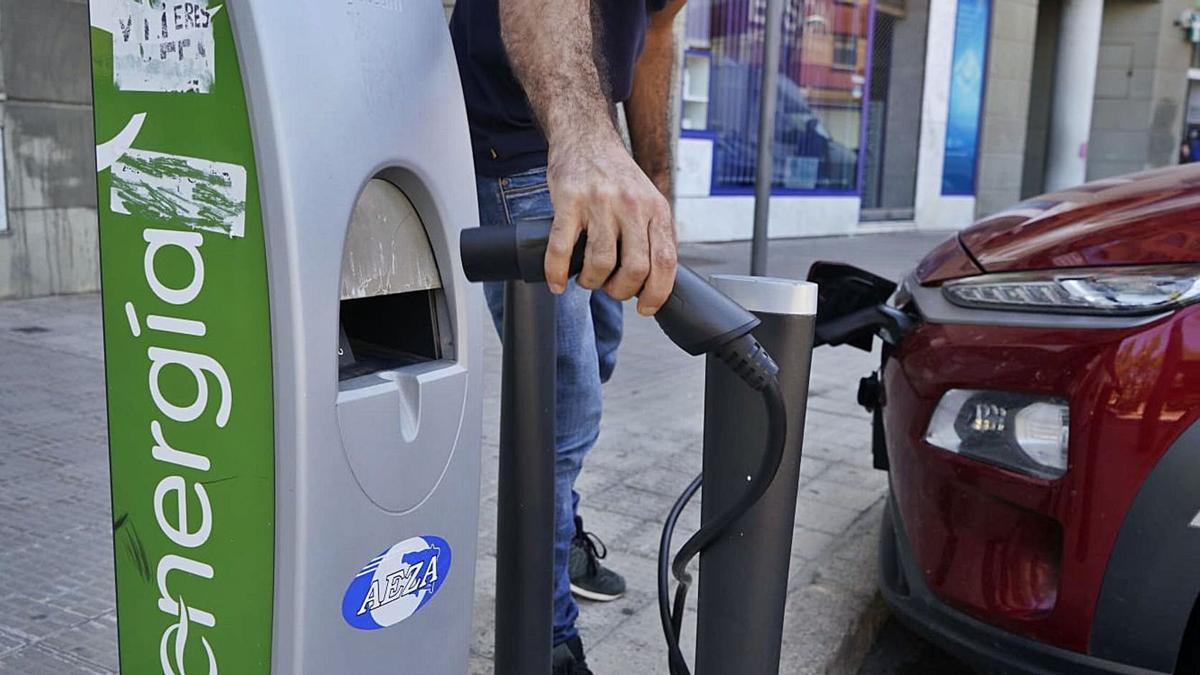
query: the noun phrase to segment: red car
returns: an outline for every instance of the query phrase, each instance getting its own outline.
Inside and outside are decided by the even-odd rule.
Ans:
[[[875,334],[884,340],[882,367],[862,383],[859,400],[875,413],[875,466],[889,471],[891,493],[883,524],[880,560],[882,596],[904,622],[987,673],[1200,673],[1200,303],[1200,164],[1100,181],[1030,200],[975,224],[932,251],[899,286],[852,267],[825,263],[815,264],[810,277],[822,285],[817,344],[848,344],[868,349]]]

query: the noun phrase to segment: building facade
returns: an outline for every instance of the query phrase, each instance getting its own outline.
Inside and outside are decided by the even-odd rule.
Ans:
[[[1200,25],[1184,0],[787,0],[775,134],[770,236],[812,236],[859,233],[884,229],[955,229],[1028,197],[1081,182],[1186,161],[1189,135],[1200,160],[1200,71],[1192,67]],[[680,83],[677,216],[683,240],[747,239],[751,233],[753,158],[757,150],[758,97],[765,0],[690,0],[680,30],[683,46]]]
[[[95,212],[96,196],[87,3],[74,0],[0,0],[0,174],[0,298],[94,291],[99,284],[98,241]]]
[[[1200,158],[1200,67],[1192,41],[1200,39],[1200,18],[1190,0],[785,0],[785,10],[773,149],[771,236],[786,237],[849,234],[883,230],[961,228],[979,217],[1056,187]],[[87,7],[85,0],[0,0],[0,299],[97,290],[99,283]],[[680,48],[673,106],[677,165],[676,211],[681,239],[693,241],[745,240],[751,236],[765,0],[690,0],[677,25]]]

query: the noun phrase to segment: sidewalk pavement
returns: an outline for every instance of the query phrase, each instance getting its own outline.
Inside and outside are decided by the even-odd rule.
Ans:
[[[0,302],[0,675],[111,673],[118,671],[100,321],[98,295]],[[700,469],[704,359],[688,357],[668,342],[652,320],[640,318],[628,307],[625,339],[614,379],[606,385],[604,429],[579,482],[585,524],[609,545],[607,564],[627,576],[627,596],[607,604],[583,603],[580,624],[592,668],[600,675],[666,673],[656,602],[655,559],[661,523],[674,499]],[[858,378],[873,369],[876,357],[855,350],[822,348],[815,353],[795,529],[781,673],[855,673],[885,615],[875,597],[875,536],[887,477],[870,468],[868,415],[854,402]],[[800,279],[814,259],[843,260],[896,279],[947,234],[898,233],[771,242],[770,273]],[[499,399],[499,343],[489,331],[484,420],[484,469],[472,673],[491,673],[493,629],[496,480]],[[700,273],[745,272],[749,258],[748,243],[686,245],[682,257]],[[676,536],[679,543],[698,526],[698,503],[688,509]],[[691,654],[692,625],[685,628],[684,653]]]

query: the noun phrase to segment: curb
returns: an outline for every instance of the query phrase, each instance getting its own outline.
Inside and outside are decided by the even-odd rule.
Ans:
[[[889,611],[881,596],[877,592],[862,613],[858,621],[847,634],[834,657],[828,665],[825,672],[829,675],[854,675],[858,672],[890,616]]]
[[[814,561],[797,573],[798,583],[790,589],[784,627],[784,657],[779,672],[790,675],[853,675],[857,673],[888,617],[888,611],[878,593],[877,582],[878,533],[885,501],[882,497],[861,514],[845,533]]]

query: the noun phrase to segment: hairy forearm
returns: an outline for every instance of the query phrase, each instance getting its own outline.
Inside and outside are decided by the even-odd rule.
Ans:
[[[638,164],[668,200],[673,200],[673,178],[669,108],[672,74],[674,63],[674,36],[669,17],[663,17],[653,25],[648,33],[644,50],[636,66],[632,96],[625,106],[633,155]]]
[[[511,64],[554,154],[556,149],[582,137],[601,138],[609,142],[618,136],[612,122],[612,105],[594,59],[593,28],[590,14],[591,0],[500,0],[501,36]]]
[[[584,289],[602,288],[617,301],[638,296],[638,312],[652,316],[668,299],[676,274],[676,249],[674,223],[668,201],[625,149],[613,120],[610,87],[597,63],[591,0],[499,0],[501,35],[513,71],[522,86],[548,143],[547,181],[554,214],[543,267],[549,289],[559,294],[568,288],[572,251],[585,231],[587,235],[583,265],[574,282]]]

